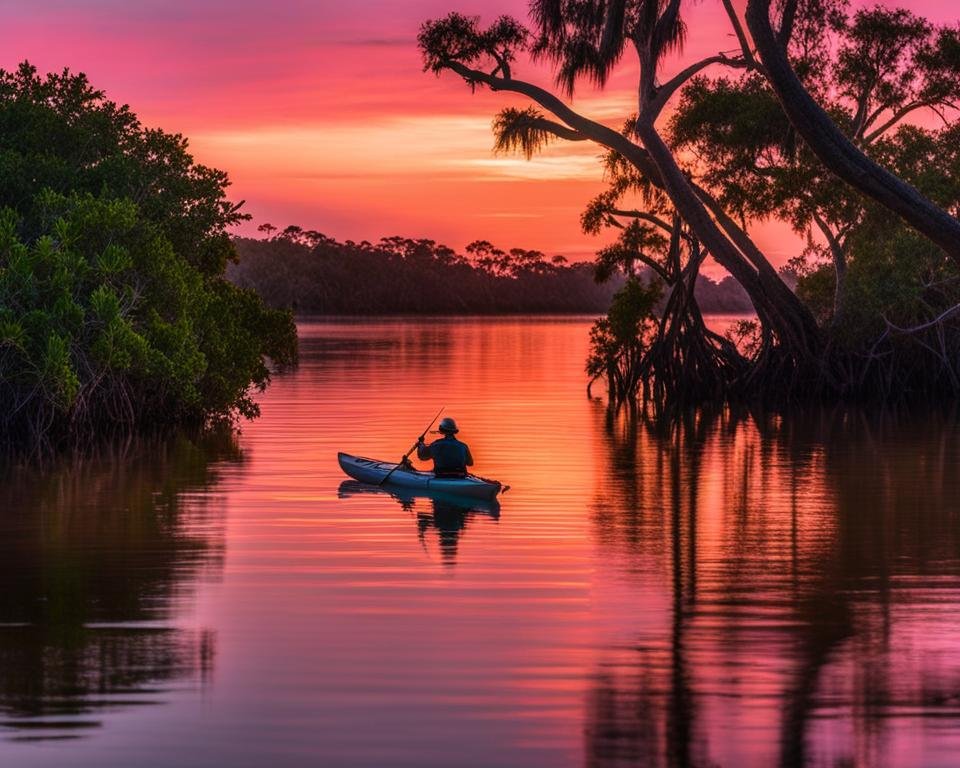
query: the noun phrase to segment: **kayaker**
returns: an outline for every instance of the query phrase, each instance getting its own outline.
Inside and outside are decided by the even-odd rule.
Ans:
[[[438,477],[452,477],[461,478],[466,476],[468,467],[473,465],[473,459],[468,446],[459,440],[455,436],[459,431],[454,418],[446,417],[441,420],[437,430],[444,436],[428,445],[424,443],[422,435],[418,442],[417,449],[418,458],[424,461],[433,459],[434,465],[434,474]]]

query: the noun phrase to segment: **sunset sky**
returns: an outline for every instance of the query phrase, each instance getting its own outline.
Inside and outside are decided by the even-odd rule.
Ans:
[[[246,232],[267,221],[280,226],[295,223],[341,239],[374,239],[391,234],[433,238],[458,248],[476,238],[581,258],[590,257],[599,240],[580,233],[579,216],[585,202],[603,186],[595,147],[557,147],[529,163],[518,157],[493,157],[490,120],[502,106],[526,102],[503,95],[469,91],[456,77],[424,74],[414,40],[420,23],[455,9],[490,19],[503,12],[525,18],[525,0],[314,1],[194,0],[0,0],[0,67],[9,68],[27,58],[44,71],[66,67],[84,72],[114,100],[129,103],[147,124],[188,135],[198,161],[229,170],[234,183],[233,195],[255,219]],[[688,2],[689,37],[684,59],[733,48],[719,1]],[[584,89],[574,101],[577,109],[618,126],[632,108],[630,62],[604,93]],[[776,262],[794,254],[797,242],[784,227],[764,225],[757,238]],[[938,21],[955,21],[959,15],[953,0],[902,0],[898,3]],[[521,64],[514,74],[549,85],[549,73]]]

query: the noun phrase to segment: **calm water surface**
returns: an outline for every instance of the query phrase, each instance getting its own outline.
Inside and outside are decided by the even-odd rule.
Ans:
[[[424,322],[329,322],[302,324],[302,365],[262,396],[263,416],[238,436],[138,441],[39,471],[8,466],[0,475],[0,766],[726,766],[951,766],[960,760],[960,445],[957,420],[949,417],[874,417],[823,410],[786,419],[728,414],[692,419],[670,430],[607,413],[584,393],[588,320],[514,319]],[[397,458],[442,403],[459,420],[482,473],[513,485],[499,509],[468,510],[428,499],[400,499],[342,484],[336,450]]]

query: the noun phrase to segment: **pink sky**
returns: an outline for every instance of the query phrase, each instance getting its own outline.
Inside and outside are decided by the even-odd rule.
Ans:
[[[488,20],[503,12],[525,18],[525,0],[418,0],[413,2],[276,0],[269,4],[247,0],[87,0],[81,4],[71,0],[0,0],[0,67],[8,68],[27,58],[44,71],[70,67],[84,72],[114,100],[129,103],[147,124],[188,135],[198,161],[228,170],[234,183],[233,194],[255,218],[247,232],[260,223],[298,224],[340,239],[372,239],[394,234],[429,237],[460,247],[474,239],[588,258],[601,241],[581,233],[578,218],[587,200],[604,186],[594,146],[556,147],[529,163],[518,157],[493,157],[490,119],[503,105],[526,103],[501,94],[471,93],[456,77],[424,75],[414,40],[420,23],[453,10],[480,14]],[[688,2],[689,37],[685,59],[733,47],[719,1]],[[584,89],[574,101],[579,110],[617,125],[632,109],[630,66],[603,94]],[[797,241],[784,226],[764,225],[757,234],[762,247],[779,263],[795,253]],[[952,0],[903,0],[896,2],[938,21],[954,21],[959,15]],[[549,75],[522,65],[515,74],[549,85]]]

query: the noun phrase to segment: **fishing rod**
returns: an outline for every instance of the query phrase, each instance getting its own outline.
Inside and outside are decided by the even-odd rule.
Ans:
[[[439,418],[441,414],[444,410],[446,406],[442,406],[415,443],[403,456],[400,462],[392,469],[387,474],[378,484],[380,486],[384,485],[391,476],[397,469],[406,464],[408,458],[414,451]]]

